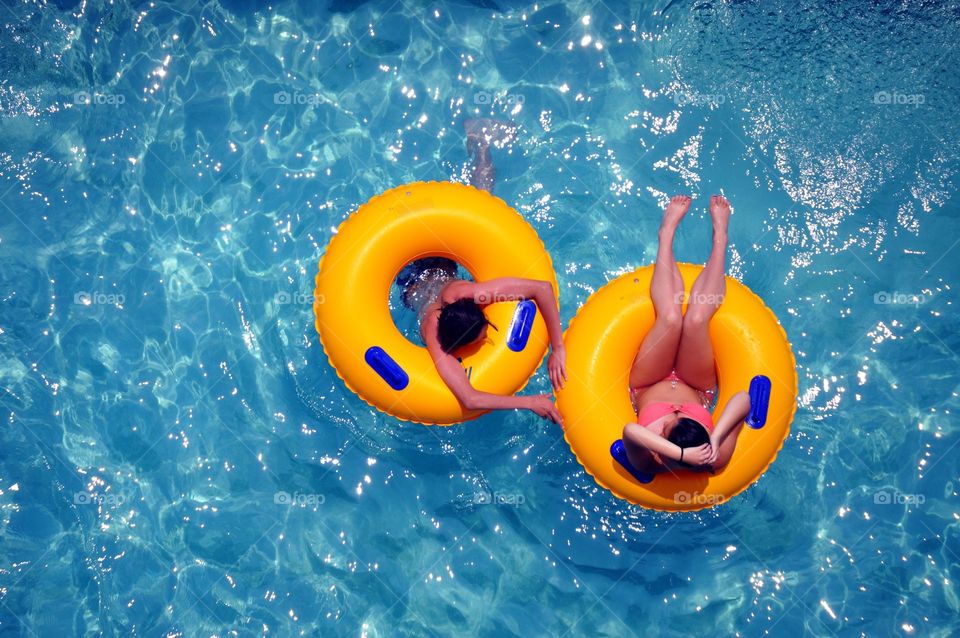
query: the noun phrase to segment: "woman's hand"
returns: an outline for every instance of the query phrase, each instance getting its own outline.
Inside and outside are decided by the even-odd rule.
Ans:
[[[548,370],[550,378],[554,391],[562,389],[567,378],[565,363],[565,348],[561,346],[559,347],[553,347],[551,354],[548,360]]]
[[[548,394],[528,396],[528,408],[539,416],[549,420],[562,426],[563,422],[562,417]]]
[[[717,435],[716,429],[710,436],[710,440],[709,444],[711,448],[712,453],[710,458],[707,463],[711,465],[716,461],[716,459],[719,454],[720,445],[722,442]]]
[[[717,456],[709,442],[697,447],[688,447],[682,449],[682,462],[694,466],[701,466],[709,464]]]

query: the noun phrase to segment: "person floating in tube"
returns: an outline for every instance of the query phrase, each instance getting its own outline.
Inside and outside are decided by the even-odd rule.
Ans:
[[[503,396],[479,391],[473,388],[455,353],[459,350],[484,340],[490,325],[482,309],[493,302],[528,299],[535,302],[546,323],[551,344],[551,354],[548,360],[549,375],[554,390],[561,388],[566,378],[565,355],[556,297],[551,282],[519,278],[501,278],[480,282],[472,282],[458,277],[456,261],[442,257],[427,257],[410,263],[399,273],[396,282],[403,290],[403,303],[409,309],[417,313],[422,339],[442,379],[463,406],[470,410],[527,409],[557,424],[563,420],[549,395]],[[475,187],[492,193],[495,177],[489,146],[508,142],[515,133],[516,125],[489,119],[470,119],[465,122],[468,151],[474,156],[470,183]]]
[[[713,195],[709,207],[713,228],[713,243],[708,261],[692,286],[686,313],[682,314],[684,284],[673,254],[673,241],[676,229],[692,203],[690,196],[674,196],[665,210],[660,227],[658,251],[650,286],[650,296],[656,312],[655,323],[643,341],[630,372],[631,397],[637,414],[637,422],[627,424],[623,431],[623,443],[629,463],[639,472],[658,473],[686,469],[717,471],[726,466],[732,456],[744,421],[751,409],[750,396],[745,392],[734,393],[715,423],[710,411],[715,399],[718,386],[713,349],[708,331],[709,322],[722,303],[725,292],[725,264],[730,205],[723,195]]]

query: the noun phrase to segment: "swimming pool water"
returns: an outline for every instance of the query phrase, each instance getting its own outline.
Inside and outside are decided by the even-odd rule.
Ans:
[[[960,632],[957,380],[960,327],[954,314],[958,275],[958,11],[955,3],[773,2],[350,2],[15,2],[0,2],[0,631],[3,635],[662,636],[686,635],[949,636]],[[386,187],[417,180],[468,179],[462,120],[477,115],[513,119],[521,128],[516,141],[494,152],[500,195],[539,231],[558,269],[564,326],[594,289],[654,256],[659,212],[670,193],[687,192],[696,198],[675,245],[680,260],[703,261],[708,247],[707,196],[722,190],[734,205],[729,269],[776,311],[793,343],[800,375],[799,409],[785,448],[756,485],[724,506],[694,514],[662,514],[627,505],[597,486],[576,462],[556,428],[527,413],[492,414],[458,428],[424,428],[380,415],[351,394],[328,366],[314,331],[310,304],[317,261],[338,222]],[[549,389],[542,370],[527,391]]]

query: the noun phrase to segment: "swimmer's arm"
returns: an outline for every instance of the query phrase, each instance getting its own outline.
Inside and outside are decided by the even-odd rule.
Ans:
[[[527,299],[533,299],[544,318],[548,331],[552,347],[555,351],[563,349],[562,332],[560,322],[557,297],[550,282],[539,280],[506,277],[494,279],[473,284],[473,297],[480,305],[486,305],[497,302]]]
[[[512,396],[503,396],[479,391],[472,387],[465,371],[459,361],[454,357],[445,353],[441,353],[442,357],[433,359],[437,369],[441,377],[463,407],[470,410],[522,409],[527,407],[524,397]]]
[[[744,420],[749,413],[751,408],[749,396],[746,392],[740,391],[733,395],[727,403],[710,437],[712,446],[716,451],[734,428]]]
[[[628,439],[633,443],[659,455],[664,458],[668,458],[679,462],[681,454],[681,448],[667,439],[654,433],[647,428],[637,423],[633,422],[627,424],[624,429],[623,434],[624,438]]]
[[[440,347],[436,337],[431,336],[425,339],[428,351],[442,379],[463,407],[470,410],[528,409],[557,423],[562,423],[561,416],[552,402],[541,396],[505,396],[479,391],[472,386],[460,362],[453,356],[444,352]],[[427,332],[428,335],[435,335],[436,331]]]

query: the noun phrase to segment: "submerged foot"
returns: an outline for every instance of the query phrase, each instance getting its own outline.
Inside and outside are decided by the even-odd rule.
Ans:
[[[472,153],[485,149],[491,143],[498,147],[502,146],[511,142],[516,134],[517,125],[512,122],[485,118],[472,118],[464,121],[464,128],[467,135],[467,149]]]
[[[731,209],[728,200],[722,195],[715,195],[711,197],[710,206],[710,214],[712,219],[715,234],[720,234],[726,237]]]
[[[687,212],[693,199],[689,196],[683,195],[678,195],[673,197],[668,205],[665,209],[661,225],[661,230],[671,232],[675,231],[681,220]]]

